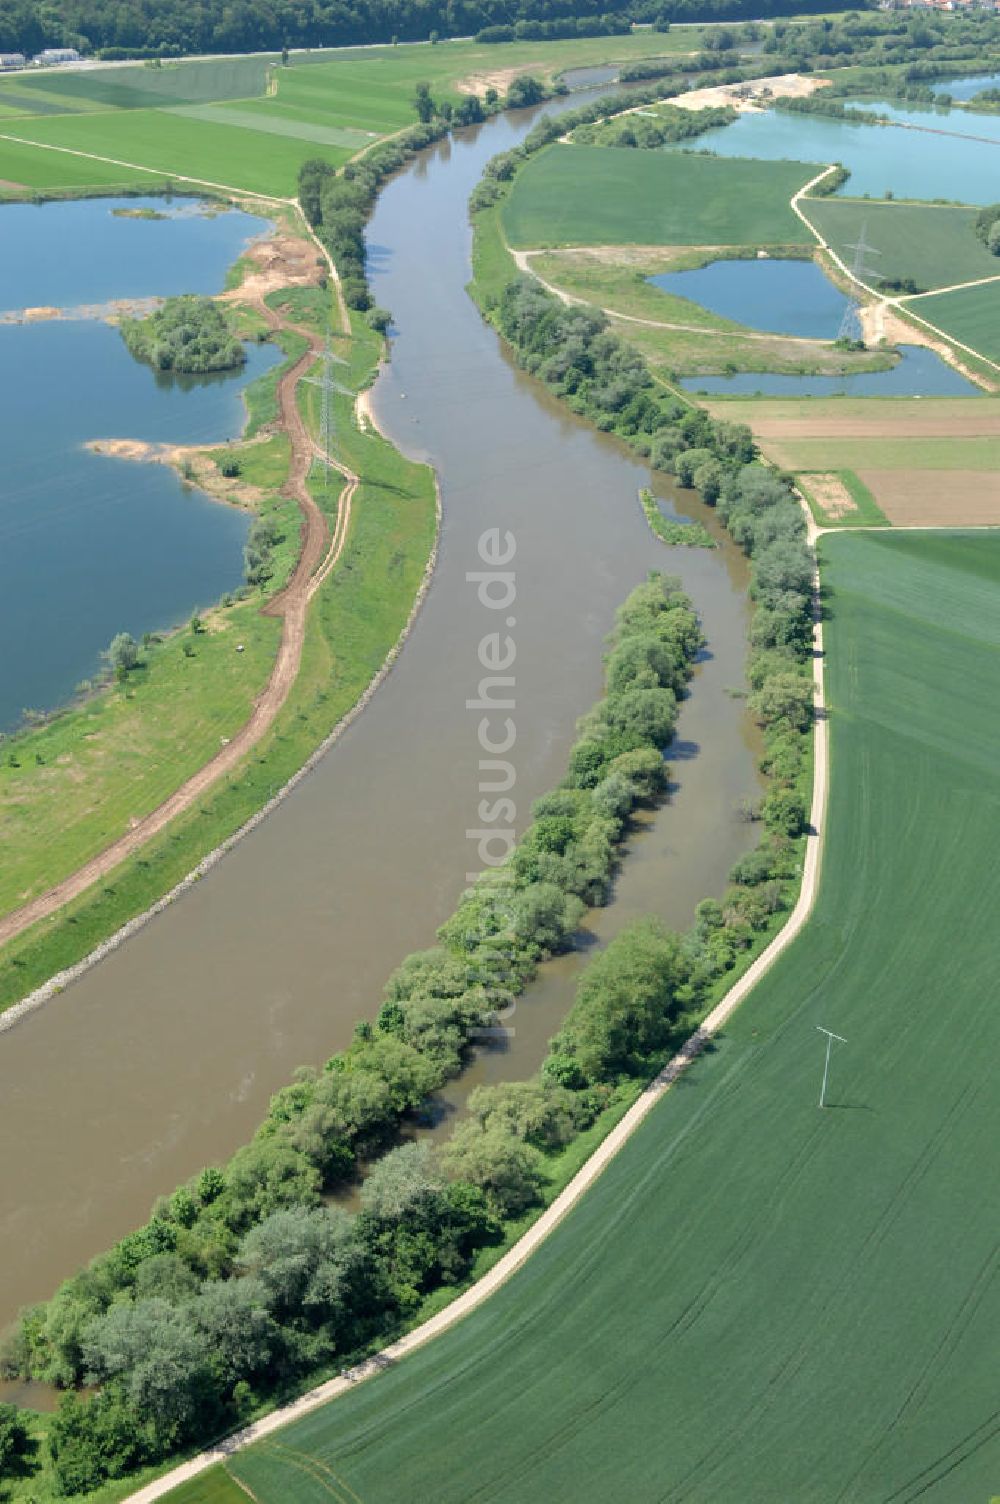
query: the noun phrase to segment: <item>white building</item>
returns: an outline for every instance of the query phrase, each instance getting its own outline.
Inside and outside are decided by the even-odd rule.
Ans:
[[[26,65],[26,58],[24,54],[18,53],[0,53],[0,71],[9,71],[22,68]]]
[[[35,63],[44,66],[75,62],[82,60],[79,51],[72,48],[51,48],[43,50],[36,58]]]

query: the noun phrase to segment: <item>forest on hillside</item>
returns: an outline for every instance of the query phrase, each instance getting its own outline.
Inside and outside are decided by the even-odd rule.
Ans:
[[[642,22],[760,18],[782,14],[828,11],[842,6],[822,0],[313,0],[306,6],[295,0],[63,0],[57,5],[40,5],[37,0],[0,0],[0,49],[34,54],[45,47],[67,45],[108,58],[120,56],[178,56],[194,52],[241,52],[412,40],[472,35],[485,27],[527,20],[548,21],[611,14]]]

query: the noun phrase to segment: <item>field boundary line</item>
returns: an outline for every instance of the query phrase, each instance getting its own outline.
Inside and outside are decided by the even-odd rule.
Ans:
[[[296,207],[298,203],[297,198],[289,198],[194,177],[164,168],[155,168],[53,143],[41,142],[0,131],[0,140],[24,145],[38,149],[52,151],[149,174],[155,177],[180,182],[185,182],[239,196]]]
[[[901,295],[898,300],[900,304],[909,303],[918,299],[937,296],[995,282],[1000,281],[1000,273],[989,276],[971,280],[966,282],[939,287],[916,293]]]
[[[829,729],[824,696],[823,630],[820,606],[818,562],[813,565],[813,684],[815,708],[813,789],[800,892],[785,925],[652,1081],[547,1209],[492,1269],[444,1309],[372,1357],[229,1436],[128,1496],[123,1504],[149,1504],[228,1457],[353,1389],[356,1385],[380,1373],[446,1331],[486,1301],[521,1268],[596,1181],[666,1093],[798,935],[811,915],[818,889],[829,787]],[[809,537],[813,537],[812,519],[806,508]]]

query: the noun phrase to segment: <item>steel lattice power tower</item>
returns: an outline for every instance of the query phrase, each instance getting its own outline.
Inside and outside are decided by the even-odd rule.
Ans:
[[[333,396],[335,391],[353,398],[354,393],[334,378],[334,364],[346,366],[348,362],[333,353],[331,338],[328,334],[322,357],[322,376],[304,378],[306,382],[319,387],[321,396],[320,419],[320,450],[319,463],[323,466],[325,474],[324,486],[328,489],[331,473],[337,469],[333,457],[335,430],[333,410]]]
[[[868,283],[881,280],[879,275],[868,270],[866,266],[866,257],[882,254],[866,242],[867,221],[862,225],[858,242],[844,246],[855,253],[851,271],[854,280],[853,287],[843,314],[837,338],[841,340],[860,340],[862,336],[861,303],[857,290],[858,283]]]

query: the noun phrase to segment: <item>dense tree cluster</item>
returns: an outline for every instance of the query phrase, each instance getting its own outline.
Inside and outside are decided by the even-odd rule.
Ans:
[[[974,221],[974,232],[987,248],[995,255],[1000,255],[1000,204],[993,204],[983,208],[978,212]]]
[[[868,110],[845,102],[833,95],[828,90],[822,89],[809,96],[779,96],[773,100],[774,108],[789,113],[815,115],[838,120],[854,125],[860,124],[879,125],[886,123],[888,118],[884,112]]]
[[[631,20],[625,15],[604,14],[599,16],[587,15],[569,15],[550,20],[519,20],[512,24],[501,24],[486,26],[477,33],[474,39],[477,43],[497,44],[525,40],[533,41],[567,39],[578,37],[628,34],[631,30]]]
[[[824,16],[804,26],[778,20],[763,41],[763,56],[781,54],[783,67],[806,71],[860,64],[875,70],[906,65],[901,79],[875,73],[868,79],[853,75],[845,89],[862,94],[890,83],[894,94],[913,88],[915,97],[932,97],[924,82],[953,71],[955,63],[970,64],[973,72],[988,66],[984,55],[1000,49],[1000,18],[984,12],[946,14],[904,10],[892,11],[852,11],[841,17]]]
[[[57,6],[40,6],[36,0],[0,0],[0,49],[36,53],[45,47],[70,45],[108,57],[140,57],[324,47],[472,35],[497,27],[534,40],[544,37],[597,34],[625,28],[632,22],[722,20],[830,10],[829,0],[671,0],[545,0],[352,0],[313,0],[307,7],[290,0],[240,0],[239,5],[220,0],[64,0]],[[546,28],[541,32],[516,30],[525,26]]]
[[[707,130],[728,125],[736,119],[736,110],[727,106],[690,110],[664,104],[655,116],[632,112],[626,115],[579,127],[574,133],[573,141],[583,144],[622,148],[655,149],[699,136]]]
[[[231,332],[222,311],[213,299],[193,294],[167,298],[163,305],[145,319],[124,318],[119,327],[130,353],[161,371],[174,371],[180,373],[203,373],[239,367],[247,360],[243,344]]]

